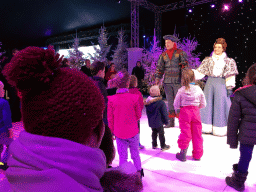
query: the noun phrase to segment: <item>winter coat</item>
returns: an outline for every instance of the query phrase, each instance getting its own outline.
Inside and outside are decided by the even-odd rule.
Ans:
[[[174,105],[175,112],[177,113],[179,109],[183,106],[198,106],[200,109],[206,107],[206,103],[205,96],[201,88],[197,85],[189,84],[190,87],[187,91],[183,85],[178,91],[175,98],[174,102],[173,106]]]
[[[4,133],[8,133],[8,129],[12,127],[11,111],[10,109],[9,102],[3,98],[0,98],[0,134],[6,132]]]
[[[237,148],[238,144],[238,140],[239,141],[243,144],[255,145],[256,143],[256,85],[251,86],[239,89],[235,92],[235,94],[229,113],[227,129],[227,142],[230,146],[232,148]]]
[[[162,53],[159,58],[158,61],[156,68],[156,78],[161,79],[163,76],[164,74],[164,83],[171,84],[180,84],[181,82],[181,75],[182,67],[187,67],[188,65],[187,58],[187,54],[183,51],[179,49],[176,50],[175,49],[172,58],[169,58],[168,54],[165,52]]]
[[[137,176],[137,171],[133,164],[129,165],[128,163],[119,167],[106,170],[106,161],[104,153],[99,148],[93,148],[61,138],[49,137],[31,134],[23,131],[17,139],[12,143],[10,148],[12,155],[7,163],[10,166],[6,172],[6,176],[1,179],[0,191],[11,192],[15,191],[16,192],[24,191],[29,192],[41,191],[48,192],[58,192],[83,191],[90,192],[131,191],[136,192],[142,190],[142,183],[141,178]]]
[[[140,81],[144,79],[144,75],[145,73],[143,67],[139,67],[137,66],[135,67],[134,67],[132,71],[132,75],[135,75],[137,77],[138,81]]]
[[[141,117],[142,114],[141,109],[139,102],[139,97],[137,94],[133,94],[128,92],[124,93],[118,93],[112,96],[108,96],[108,110],[107,114],[108,118],[108,125],[113,134],[117,137],[121,139],[128,139],[133,137],[139,133],[138,122],[138,121]]]
[[[6,176],[13,191],[17,192],[21,191],[32,192],[38,191],[51,192],[60,192],[58,191],[67,192],[73,191],[86,192],[102,192],[103,190],[100,181],[100,179],[104,174],[106,170],[106,158],[102,150],[94,148],[65,139],[53,137],[50,137],[33,134],[23,131],[19,136],[10,146],[10,153],[12,154],[8,160],[8,165],[9,167],[6,171]],[[5,186],[0,186],[0,190],[5,187],[7,189],[8,185],[7,182]],[[3,190],[7,192],[12,190]]]
[[[89,77],[91,77],[92,76],[91,71],[91,70],[89,67],[88,69],[86,65],[85,65],[81,67],[81,71],[87,75]]]
[[[139,102],[141,109],[142,112],[144,106],[143,97],[142,93],[140,92],[138,88],[134,87],[130,87],[129,89],[129,93],[136,94],[139,96]]]
[[[107,116],[107,111],[108,97],[107,99],[108,94],[104,83],[104,79],[100,77],[96,76],[94,76],[91,78],[95,81],[93,82],[96,82],[96,85],[100,90],[104,98],[106,108],[105,106],[105,108],[103,114],[103,120],[106,125],[108,125]]]
[[[162,97],[151,97],[150,95],[144,103],[146,108],[146,115],[147,113],[149,127],[153,128],[157,128],[162,127],[165,123],[165,125],[168,124],[168,114],[167,110],[166,105],[162,99]]]

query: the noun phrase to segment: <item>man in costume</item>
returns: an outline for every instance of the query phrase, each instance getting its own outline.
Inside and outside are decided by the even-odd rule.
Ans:
[[[164,75],[164,88],[166,96],[168,103],[169,117],[170,119],[168,125],[164,127],[166,128],[170,127],[174,127],[174,118],[179,116],[175,112],[173,104],[176,95],[178,90],[181,86],[181,73],[182,69],[188,66],[187,58],[187,54],[183,51],[181,49],[177,49],[177,45],[176,42],[180,40],[176,37],[172,35],[166,35],[162,38],[165,40],[165,45],[167,49],[167,50],[162,53],[159,58],[156,69],[156,84],[159,85],[160,80]]]

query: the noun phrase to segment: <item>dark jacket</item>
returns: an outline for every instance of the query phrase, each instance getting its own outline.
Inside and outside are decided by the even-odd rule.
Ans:
[[[146,115],[147,113],[149,127],[153,128],[157,128],[162,127],[165,123],[165,125],[168,124],[168,114],[167,110],[166,105],[162,99],[162,97],[150,97],[144,102],[146,109]]]
[[[256,85],[251,85],[253,86],[242,88],[236,91],[235,94],[230,110],[229,115],[227,129],[227,142],[230,146],[232,148],[237,148],[238,144],[238,140],[239,141],[243,144],[247,144],[254,145],[256,144]]]
[[[156,78],[161,79],[163,76],[164,74],[164,83],[171,84],[180,84],[181,82],[181,74],[182,68],[188,67],[187,56],[186,52],[183,51],[179,49],[176,50],[175,49],[172,58],[169,58],[167,52],[163,52],[160,56],[156,67]]]
[[[0,134],[4,132],[8,132],[8,129],[12,127],[11,111],[10,108],[8,101],[3,98],[0,98]]]
[[[134,67],[132,71],[132,75],[135,75],[139,81],[144,79],[144,72],[145,74],[143,67],[139,67],[137,66],[135,67]]]
[[[106,106],[103,113],[103,120],[106,126],[107,124],[108,126],[107,115],[107,111],[108,97],[107,99],[108,94],[104,83],[104,79],[100,77],[94,76],[92,78],[96,83],[96,85],[100,90],[104,98],[105,102],[105,106]]]
[[[90,68],[86,68],[88,67],[85,65],[81,67],[81,71],[87,75],[87,76],[91,77],[92,76]]]

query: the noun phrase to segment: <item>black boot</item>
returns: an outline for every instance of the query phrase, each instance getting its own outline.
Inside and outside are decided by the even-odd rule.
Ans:
[[[137,172],[140,174],[141,178],[144,177],[144,172],[142,168],[141,170]]]
[[[233,167],[234,172],[231,177],[226,177],[226,179],[225,180],[227,185],[237,190],[238,191],[244,191],[245,187],[244,184],[247,178],[248,172],[244,173],[242,173],[237,170],[238,166],[238,164],[234,164]]]
[[[183,162],[187,161],[186,160],[186,156],[188,147],[187,149],[181,150],[179,154],[178,152],[176,155],[176,158]]]

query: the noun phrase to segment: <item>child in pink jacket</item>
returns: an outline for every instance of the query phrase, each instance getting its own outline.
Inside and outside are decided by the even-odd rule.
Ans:
[[[194,160],[200,160],[203,154],[203,145],[202,130],[202,126],[200,114],[200,109],[205,107],[206,103],[204,94],[202,90],[199,86],[194,83],[195,80],[194,73],[191,69],[184,69],[182,73],[182,84],[183,86],[179,89],[174,101],[174,107],[176,114],[180,109],[179,120],[179,124],[181,132],[178,141],[178,145],[181,150],[180,153],[176,153],[176,158],[182,161],[186,161],[186,155],[189,144],[192,138],[193,148],[192,154]]]
[[[129,73],[125,70],[121,70],[116,76],[117,91],[115,95],[108,97],[108,110],[107,112],[109,127],[112,132],[116,137],[117,149],[119,156],[119,165],[126,163],[128,158],[128,146],[130,149],[131,157],[138,172],[140,172],[142,177],[144,175],[143,170],[141,167],[141,161],[139,153],[139,134],[138,121],[141,117],[141,108],[139,104],[139,96],[136,94],[129,93],[129,89],[130,77]]]

